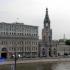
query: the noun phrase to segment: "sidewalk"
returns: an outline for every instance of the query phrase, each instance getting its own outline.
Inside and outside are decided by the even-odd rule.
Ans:
[[[70,58],[52,58],[54,59],[50,58],[51,59],[47,58],[48,59],[44,58],[46,59],[43,58],[43,59],[38,58],[40,59],[36,59],[26,60],[17,60],[17,63],[37,63],[41,62],[46,63],[59,62],[70,62]],[[1,64],[1,65],[4,64],[14,64],[14,61],[6,61]]]

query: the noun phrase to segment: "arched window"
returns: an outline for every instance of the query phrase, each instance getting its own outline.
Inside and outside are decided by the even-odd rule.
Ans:
[[[2,51],[7,51],[7,48],[2,48]]]

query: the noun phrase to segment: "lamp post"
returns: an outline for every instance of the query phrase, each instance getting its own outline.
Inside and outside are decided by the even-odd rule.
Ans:
[[[57,42],[56,45],[56,58],[57,56],[57,50],[58,52],[57,46]]]
[[[14,70],[16,70],[16,49],[15,47],[15,54],[14,52],[15,56],[14,62],[15,60]]]
[[[16,23],[15,25],[15,46],[14,50],[15,52],[14,53],[15,57],[14,62],[15,62],[14,66],[14,70],[16,70]]]

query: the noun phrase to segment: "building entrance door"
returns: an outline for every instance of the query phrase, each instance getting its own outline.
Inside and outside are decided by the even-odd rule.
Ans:
[[[2,48],[1,55],[2,58],[7,58],[7,49],[6,48]]]

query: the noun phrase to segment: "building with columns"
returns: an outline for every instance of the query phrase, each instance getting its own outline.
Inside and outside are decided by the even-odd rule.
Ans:
[[[39,56],[42,57],[46,57],[51,56],[51,48],[52,36],[52,29],[50,27],[50,21],[48,13],[48,8],[46,8],[46,12],[44,20],[44,28],[42,30],[42,39],[39,43]]]
[[[38,39],[39,41],[38,34],[38,26],[36,26],[24,25],[24,23],[9,23],[1,22],[0,25],[0,56],[3,57],[8,58],[6,57],[11,58],[14,56],[14,52],[16,51],[17,58],[18,56],[27,57],[37,57],[38,55]]]

